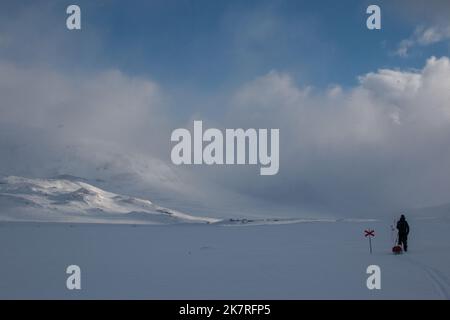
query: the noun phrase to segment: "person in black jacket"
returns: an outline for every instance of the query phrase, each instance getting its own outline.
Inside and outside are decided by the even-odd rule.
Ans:
[[[406,220],[404,215],[402,214],[400,219],[397,223],[398,235],[398,245],[402,245],[405,252],[407,251],[407,240],[409,232],[410,231],[408,223]]]

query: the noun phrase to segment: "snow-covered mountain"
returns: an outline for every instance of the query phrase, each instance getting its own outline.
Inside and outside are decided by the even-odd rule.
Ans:
[[[35,221],[103,223],[132,223],[155,224],[178,223],[210,223],[217,222],[217,219],[192,216],[178,211],[157,206],[148,200],[117,194],[103,190],[75,177],[65,176],[54,179],[36,179],[13,176],[9,176],[0,179],[0,221]]]

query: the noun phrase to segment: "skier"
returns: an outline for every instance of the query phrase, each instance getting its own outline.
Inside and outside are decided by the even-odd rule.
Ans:
[[[406,220],[404,215],[402,214],[399,221],[397,222],[398,236],[398,245],[402,245],[405,252],[407,252],[407,238],[410,230],[409,227],[408,223]]]

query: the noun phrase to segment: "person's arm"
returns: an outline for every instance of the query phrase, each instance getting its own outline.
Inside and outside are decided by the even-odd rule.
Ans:
[[[406,234],[408,235],[410,230],[409,225],[405,220],[406,226]]]

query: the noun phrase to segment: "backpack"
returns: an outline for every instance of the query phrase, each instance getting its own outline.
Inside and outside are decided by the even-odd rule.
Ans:
[[[397,224],[397,228],[399,232],[399,233],[406,234],[408,230],[407,225],[406,220],[399,220]]]

